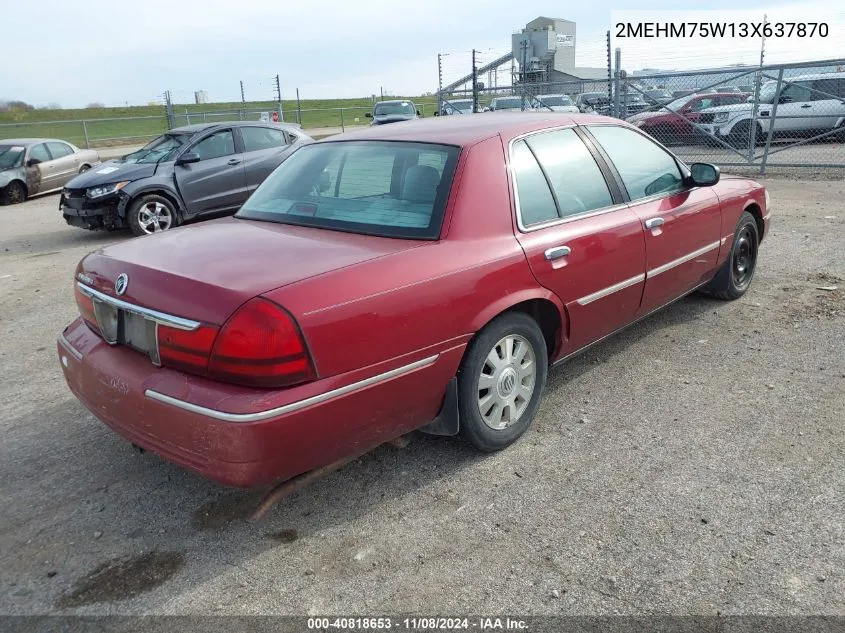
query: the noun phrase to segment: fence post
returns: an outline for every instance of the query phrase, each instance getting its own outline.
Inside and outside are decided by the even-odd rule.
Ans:
[[[90,145],[87,128],[86,122],[83,118],[82,123],[83,131],[86,149],[90,149]]]
[[[297,87],[296,91],[297,107],[297,122],[301,127],[301,106],[299,90]]]
[[[754,106],[752,110],[752,114],[751,123],[748,135],[747,152],[748,150],[747,160],[749,164],[753,163],[754,152],[756,148],[756,128],[759,109],[759,97],[762,80],[762,70],[760,70],[756,73],[754,99]]]
[[[773,106],[770,116],[769,128],[760,167],[760,175],[764,175],[767,163],[768,156],[773,135],[773,131],[776,120],[777,112],[779,101],[780,93],[782,85],[784,69],[780,68],[779,70]]]
[[[344,108],[340,107],[340,115],[342,132],[345,132],[344,117]]]
[[[614,87],[613,110],[613,116],[618,118],[619,114],[620,84],[621,48],[617,47],[615,51]]]

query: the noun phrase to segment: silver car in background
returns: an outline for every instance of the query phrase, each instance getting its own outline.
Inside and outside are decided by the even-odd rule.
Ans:
[[[30,196],[61,190],[64,185],[75,176],[101,163],[99,154],[93,150],[83,150],[68,142],[56,139],[34,138],[0,140],[0,203],[13,204],[24,202]]]
[[[549,111],[569,113],[578,113],[579,109],[568,95],[564,94],[542,94],[534,96],[534,109],[541,111]]]

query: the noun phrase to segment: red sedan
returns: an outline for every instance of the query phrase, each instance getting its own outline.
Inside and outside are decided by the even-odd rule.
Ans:
[[[237,487],[270,484],[365,451],[416,429],[444,435],[459,434],[483,451],[503,449],[525,433],[536,413],[550,366],[699,288],[726,300],[743,296],[752,280],[759,245],[770,223],[765,189],[751,179],[723,177],[709,164],[685,164],[628,123],[598,116],[539,112],[420,120],[344,134],[299,149],[272,174],[235,216],[136,239],[89,254],[79,263],[73,283],[80,314],[58,337],[58,355],[70,389],[100,419],[130,441],[216,481]]]
[[[688,95],[681,97],[667,104],[656,110],[636,114],[625,119],[661,142],[668,144],[682,142],[690,142],[700,137],[693,123],[698,122],[702,110],[713,107],[737,104],[745,102],[749,95],[744,93],[725,93],[712,92]]]

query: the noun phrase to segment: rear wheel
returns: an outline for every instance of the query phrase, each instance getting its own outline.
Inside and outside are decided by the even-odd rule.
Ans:
[[[5,204],[16,204],[24,202],[27,197],[27,193],[26,188],[22,182],[18,181],[13,181],[6,186],[2,196],[3,202]]]
[[[730,143],[732,146],[739,149],[748,147],[749,143],[749,137],[751,133],[751,121],[739,121],[734,127],[729,137]],[[753,147],[756,147],[761,142],[763,137],[760,125],[755,123],[754,126],[754,134]]]
[[[79,168],[79,173],[81,174],[87,172],[91,167],[90,165],[84,164]]]
[[[132,232],[138,236],[165,231],[178,225],[178,217],[175,206],[168,198],[155,194],[148,194],[140,198],[131,205],[129,213],[129,222]]]
[[[547,378],[548,364],[546,342],[536,321],[524,313],[510,312],[499,316],[484,328],[470,345],[458,376],[458,400],[462,437],[482,451],[490,452],[502,449],[516,441],[530,426],[540,402]]]
[[[711,282],[704,288],[705,292],[715,297],[725,300],[734,300],[744,295],[751,283],[755,271],[759,241],[758,228],[755,218],[748,212],[743,212],[738,223],[735,233],[730,255]]]

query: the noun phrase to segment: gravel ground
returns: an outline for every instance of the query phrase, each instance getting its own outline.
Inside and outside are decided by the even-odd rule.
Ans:
[[[456,441],[415,435],[407,449],[381,448],[279,504],[260,525],[243,520],[259,494],[220,488],[148,454],[139,454],[95,419],[69,394],[57,362],[54,337],[76,315],[71,286],[73,266],[87,251],[129,238],[123,234],[91,233],[63,225],[54,195],[0,210],[0,412],[0,613],[5,614],[277,614],[470,613],[571,614],[845,614],[845,427],[845,182],[767,179],[774,205],[774,230],[762,246],[756,279],[745,298],[728,304],[697,296],[687,298],[553,371],[536,423],[520,442],[500,454],[482,456]]]

